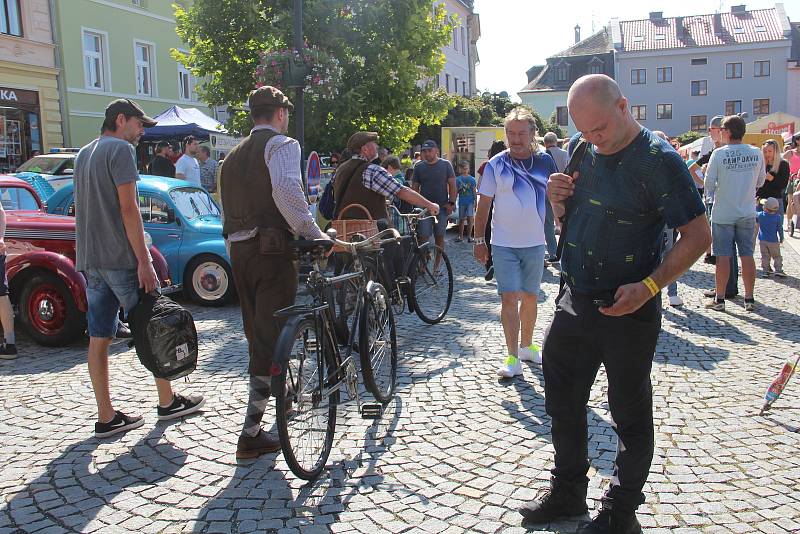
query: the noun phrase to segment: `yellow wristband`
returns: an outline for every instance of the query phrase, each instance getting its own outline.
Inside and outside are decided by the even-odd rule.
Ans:
[[[650,277],[648,277],[641,281],[645,284],[645,285],[650,291],[651,292],[651,296],[655,296],[660,290],[660,289],[653,279]]]

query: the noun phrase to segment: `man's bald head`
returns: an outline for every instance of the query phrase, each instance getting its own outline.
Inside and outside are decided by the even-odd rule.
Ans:
[[[611,107],[616,105],[623,96],[617,83],[611,78],[602,74],[593,74],[581,77],[575,82],[569,91],[568,96],[568,108],[571,107],[573,102],[583,102],[590,100],[597,106],[606,106]]]

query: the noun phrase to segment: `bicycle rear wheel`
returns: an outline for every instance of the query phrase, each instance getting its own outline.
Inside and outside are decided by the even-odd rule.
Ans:
[[[329,375],[335,371],[334,354],[327,337],[317,329],[313,317],[298,317],[290,318],[282,331],[276,347],[276,356],[284,358],[284,368],[277,378],[276,401],[276,423],[284,457],[289,467],[297,477],[307,480],[313,480],[322,472],[331,450],[334,436],[339,390],[328,390],[335,379]]]
[[[445,316],[451,304],[453,289],[453,279],[452,268],[448,256],[440,247],[433,245],[417,252],[418,261],[411,268],[411,297],[413,301],[415,311],[421,320],[429,324],[439,323]],[[438,270],[434,269],[437,256],[440,257]]]
[[[366,387],[379,403],[387,404],[393,396],[396,384],[397,360],[396,326],[392,309],[387,292],[383,286],[378,285],[373,293],[366,292],[364,306],[361,314],[359,330],[359,351],[363,378]]]

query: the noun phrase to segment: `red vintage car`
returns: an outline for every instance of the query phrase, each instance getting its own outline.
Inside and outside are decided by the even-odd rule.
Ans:
[[[19,321],[32,338],[42,345],[61,346],[71,343],[84,335],[86,327],[86,281],[83,275],[75,269],[76,243],[75,218],[49,214],[33,188],[24,181],[7,175],[0,175],[0,200],[6,213],[6,226],[5,240],[7,247],[6,269],[12,303],[17,306]],[[157,249],[151,245],[150,250],[156,271],[162,283],[162,292],[169,293],[172,288],[167,262]]]

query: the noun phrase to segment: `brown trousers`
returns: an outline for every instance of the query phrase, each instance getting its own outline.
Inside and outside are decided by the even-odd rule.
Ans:
[[[292,305],[295,300],[298,283],[298,274],[296,265],[289,253],[274,255],[262,255],[259,251],[259,239],[255,238],[245,241],[232,243],[230,252],[234,279],[239,297],[244,329],[247,340],[250,360],[249,371],[251,376],[269,376],[276,343],[282,327],[285,322],[274,317],[274,313],[278,310]]]

